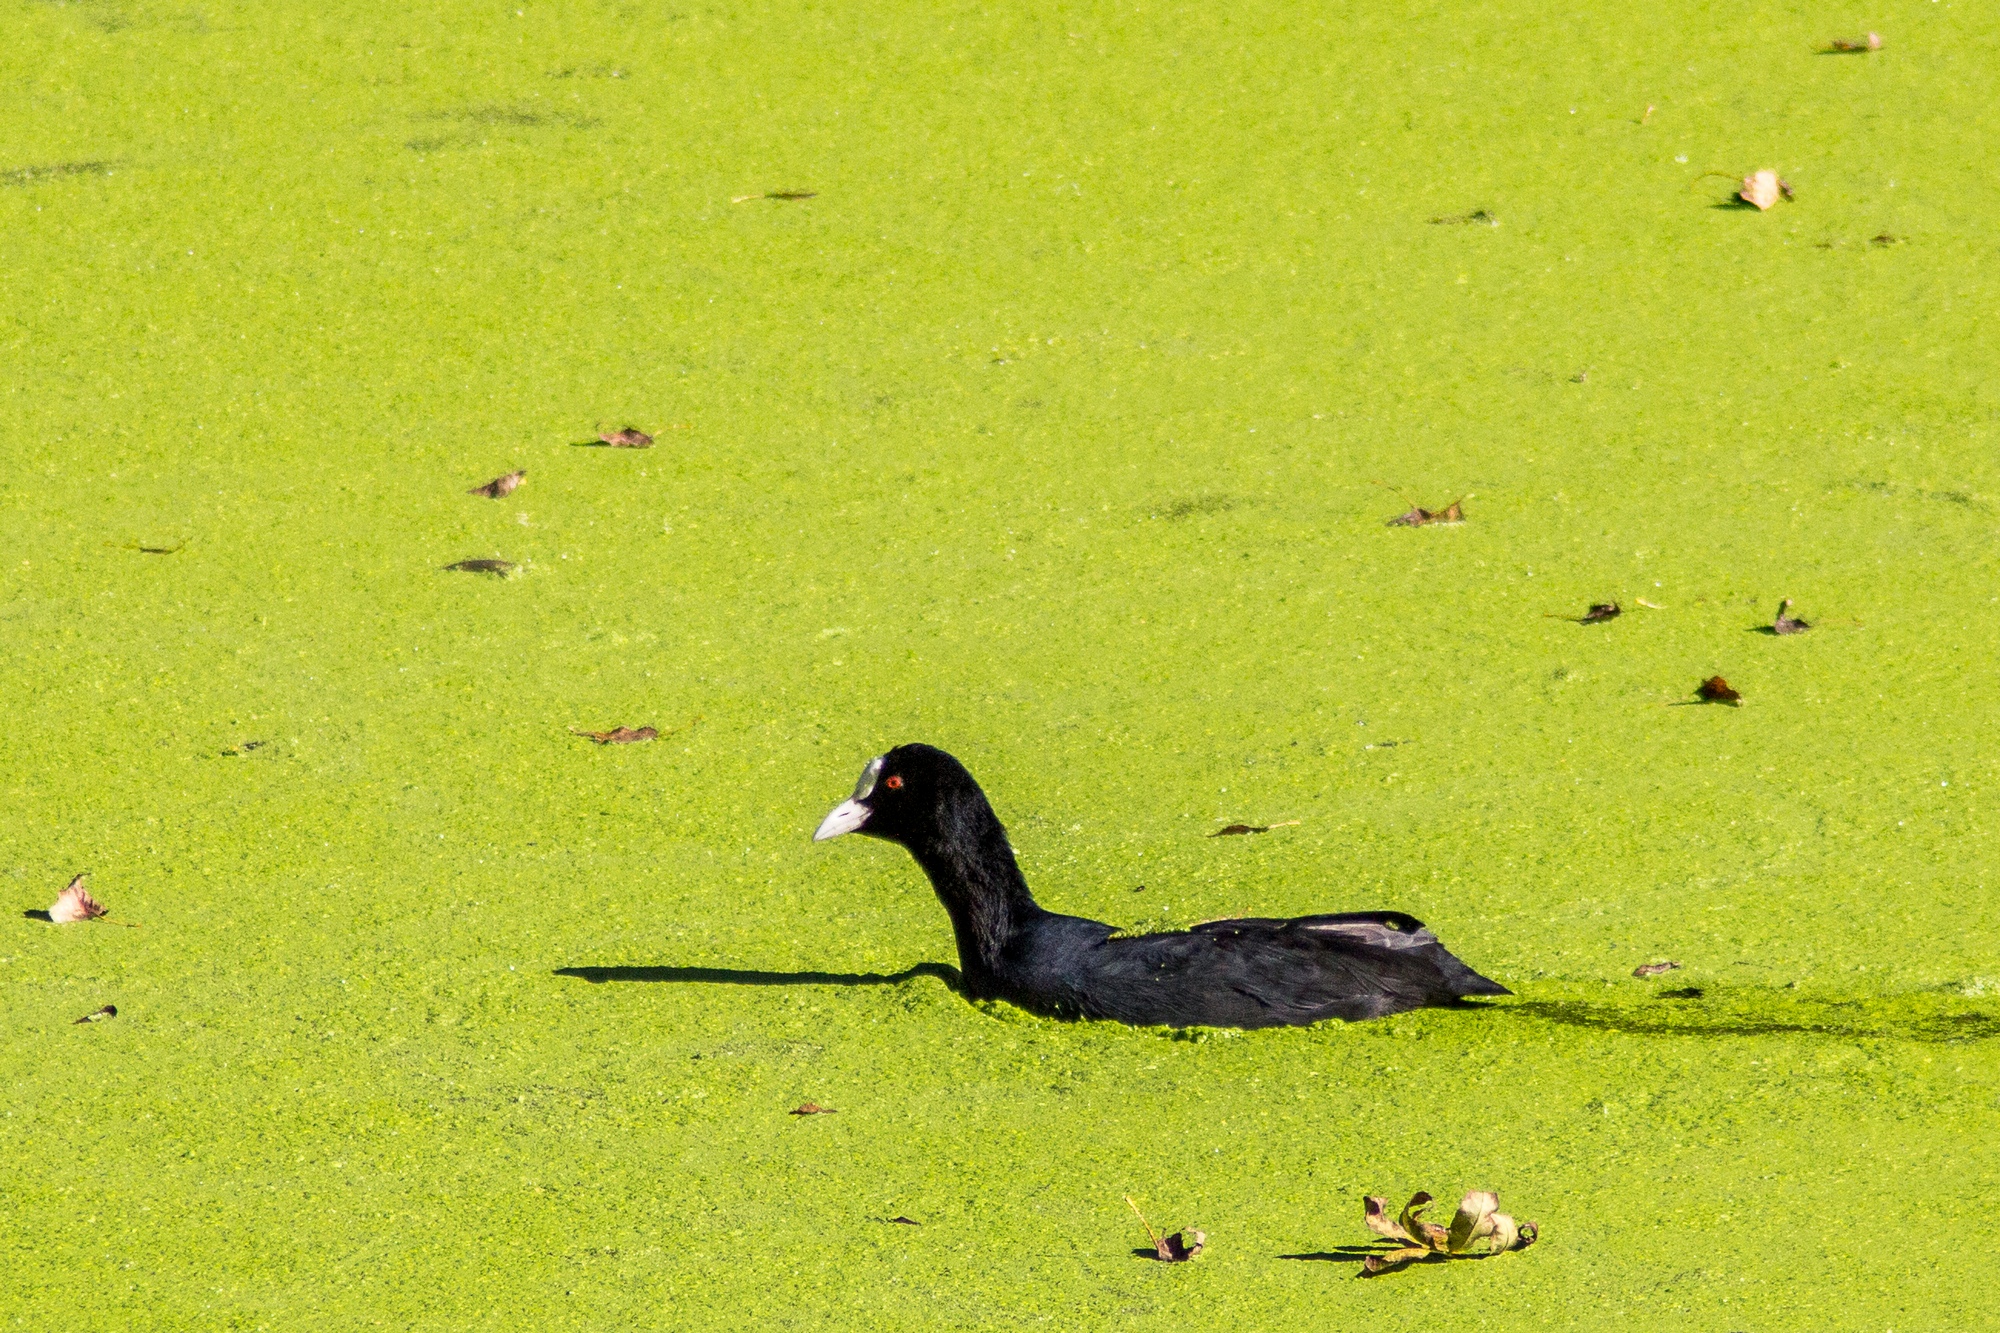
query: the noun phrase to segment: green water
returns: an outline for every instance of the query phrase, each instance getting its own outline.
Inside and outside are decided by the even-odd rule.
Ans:
[[[1107,5],[278,5],[0,2],[0,886],[0,1326],[33,1329],[1336,1328],[1993,1329],[1990,1202],[2000,1177],[2000,919],[1991,888],[2000,502],[1990,7],[1952,2]],[[952,749],[985,783],[1045,904],[1127,925],[1371,907],[1412,911],[1517,999],[1357,1026],[1176,1036],[967,1005],[918,964],[955,958],[943,912],[896,848],[806,839],[871,754],[918,738]],[[1542,1229],[1528,1253],[1356,1281],[1362,1195],[1477,1188]],[[1196,1264],[1142,1263],[1128,1192],[1158,1221],[1209,1233]],[[28,920],[77,871],[129,929]],[[1766,214],[1719,204],[1755,168],[1781,170],[1798,197]],[[1465,495],[1463,526],[1403,529],[1384,519]],[[1742,707],[1674,706],[1714,672],[1743,692]],[[649,724],[661,740],[601,749],[567,731]],[[577,447],[628,422],[658,435],[646,452]],[[1873,27],[1888,44],[1864,57],[1814,53]],[[510,579],[440,571],[475,556],[518,562]],[[527,481],[503,501],[463,492],[516,467]],[[1783,596],[1813,631],[1760,635]],[[1608,625],[1564,622],[1598,599],[1626,608]]]

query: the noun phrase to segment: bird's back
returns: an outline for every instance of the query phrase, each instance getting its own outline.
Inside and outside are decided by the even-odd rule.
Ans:
[[[1023,933],[999,980],[1003,997],[1040,1010],[1150,1025],[1256,1027],[1306,1024],[1329,1018],[1365,1019],[1453,1001],[1463,996],[1509,994],[1506,989],[1474,972],[1446,950],[1422,923],[1403,913],[1386,912],[1324,915],[1290,919],[1252,918],[1205,923],[1187,931],[1122,937],[1100,923],[1048,914]]]

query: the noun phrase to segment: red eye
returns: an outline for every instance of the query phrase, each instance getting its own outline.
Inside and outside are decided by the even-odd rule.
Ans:
[[[886,778],[884,782],[885,787],[891,790],[898,790],[902,788],[903,784],[902,777],[893,775]]]

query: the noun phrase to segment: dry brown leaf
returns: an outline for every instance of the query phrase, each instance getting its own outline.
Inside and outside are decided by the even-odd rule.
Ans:
[[[1880,34],[1870,31],[1860,38],[1852,39],[1833,39],[1825,49],[1829,52],[1840,53],[1863,53],[1882,49],[1884,41]]]
[[[87,875],[77,874],[61,892],[55,902],[48,910],[52,923],[62,924],[94,919],[106,915],[108,910],[94,899],[83,885]]]
[[[1810,622],[1787,615],[1791,603],[1789,599],[1782,599],[1772,626],[1772,632],[1777,635],[1791,635],[1805,632],[1811,628]]]
[[[1415,1239],[1397,1220],[1390,1217],[1387,1211],[1389,1199],[1379,1196],[1364,1196],[1364,1220],[1369,1229],[1388,1239],[1415,1243]],[[1428,1194],[1419,1196],[1428,1200]]]
[[[1363,1270],[1371,1276],[1399,1268],[1415,1260],[1430,1258],[1435,1252],[1425,1247],[1413,1246],[1390,1251],[1368,1254],[1363,1259]]]
[[[1695,692],[1700,700],[1705,703],[1724,703],[1734,706],[1740,706],[1741,695],[1721,676],[1715,675],[1701,682]]]
[[[653,437],[629,425],[617,431],[601,431],[598,438],[606,445],[616,448],[647,448],[653,444]]]
[[[1633,977],[1640,979],[1649,979],[1683,967],[1680,962],[1671,959],[1637,966],[1632,973]]]
[[[651,726],[644,726],[637,729],[621,726],[611,730],[598,732],[571,729],[571,734],[590,739],[599,744],[625,744],[652,740],[658,737],[658,730]]]
[[[1155,1232],[1129,1194],[1125,1200],[1138,1217],[1147,1233],[1157,1259],[1162,1262],[1173,1263],[1187,1262],[1199,1256],[1205,1246],[1205,1232],[1189,1227],[1185,1231],[1164,1235]]]
[[[1238,823],[1228,825],[1207,836],[1211,837],[1236,836],[1266,833],[1276,828],[1295,826],[1303,821],[1293,820],[1262,826],[1256,826]]]
[[[808,1101],[787,1113],[794,1116],[806,1116],[837,1113],[836,1108],[826,1108],[812,1102]]]
[[[1531,1245],[1538,1237],[1533,1222],[1517,1223],[1512,1217],[1498,1212],[1498,1196],[1494,1192],[1473,1190],[1464,1194],[1449,1229],[1423,1220],[1421,1214],[1433,1198],[1426,1192],[1417,1192],[1393,1222],[1387,1215],[1388,1200],[1375,1195],[1365,1198],[1364,1221],[1379,1236],[1405,1243],[1398,1249],[1368,1254],[1363,1261],[1364,1271],[1371,1275],[1395,1269],[1422,1258],[1481,1257]]]
[[[1622,614],[1622,607],[1615,603],[1596,603],[1591,605],[1583,616],[1576,618],[1576,622],[1582,624],[1602,623]]]
[[[468,494],[498,499],[511,494],[525,478],[525,468],[500,476],[485,484],[469,489]]]
[[[1775,171],[1766,169],[1744,178],[1737,196],[1762,212],[1774,206],[1781,196],[1780,179]]]
[[[491,558],[466,559],[443,567],[446,571],[460,571],[492,574],[505,577],[517,567],[515,563],[503,559]]]
[[[73,1021],[73,1025],[77,1025],[99,1021],[104,1019],[116,1017],[118,1011],[114,1005],[105,1005],[99,1009],[83,1016]]]
[[[1456,524],[1464,521],[1460,499],[1454,501],[1442,510],[1432,511],[1413,505],[1411,509],[1387,521],[1387,526],[1422,526],[1434,523]]]

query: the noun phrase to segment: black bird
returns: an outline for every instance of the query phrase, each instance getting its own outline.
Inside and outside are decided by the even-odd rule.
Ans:
[[[1047,1016],[1115,1019],[1129,1024],[1250,1028],[1372,1018],[1474,996],[1512,993],[1462,964],[1415,918],[1396,912],[1349,913],[1286,919],[1257,918],[1208,922],[1186,931],[1124,936],[1101,922],[1048,912],[1035,903],[1012,852],[1004,829],[978,784],[956,758],[937,748],[913,743],[892,750],[867,764],[852,797],[832,810],[813,836],[817,842],[855,831],[901,844],[915,857],[951,917],[960,957],[963,992],[972,999],[998,998]]]

